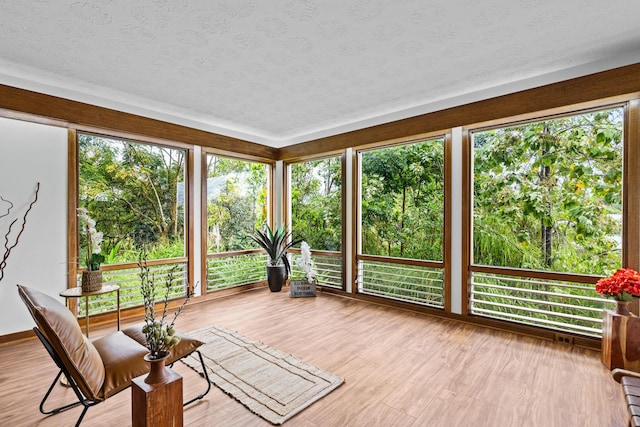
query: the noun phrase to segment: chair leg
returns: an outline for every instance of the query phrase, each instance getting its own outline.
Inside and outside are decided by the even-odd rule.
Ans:
[[[83,403],[80,401],[75,402],[50,410],[45,410],[44,407],[46,401],[50,395],[53,389],[59,380],[63,372],[64,371],[60,370],[42,400],[39,407],[40,412],[45,415],[57,414],[68,409],[75,407]]]
[[[201,399],[210,391],[211,387],[211,383],[208,374],[206,365],[205,365],[203,357],[199,350],[194,351],[198,354],[202,366],[203,374],[203,375],[207,383],[207,388],[205,392],[188,401],[183,404],[183,406],[189,405],[189,404]]]
[[[82,399],[72,382],[73,380],[65,375],[79,400],[50,410],[45,410],[44,406],[46,401],[63,374],[63,370],[60,370],[47,391],[40,404],[39,409],[42,414],[47,415],[54,415],[69,409],[82,405],[83,409],[74,427],[79,427],[89,407],[94,405],[96,403],[88,403]]]
[[[83,410],[78,419],[75,425],[75,427],[79,427],[89,407],[88,405],[85,405]]]

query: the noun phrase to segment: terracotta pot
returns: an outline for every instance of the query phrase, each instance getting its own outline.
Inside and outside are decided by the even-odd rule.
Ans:
[[[169,381],[172,377],[170,372],[167,368],[165,364],[171,353],[168,351],[161,357],[153,358],[150,353],[144,356],[144,360],[150,363],[150,372],[144,380],[145,383],[150,384],[161,384]]]

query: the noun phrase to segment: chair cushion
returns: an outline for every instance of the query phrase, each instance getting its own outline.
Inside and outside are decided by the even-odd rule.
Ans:
[[[54,350],[60,358],[66,369],[72,377],[84,395],[91,400],[100,400],[101,391],[105,377],[105,369],[100,355],[94,346],[83,334],[77,320],[67,307],[57,300],[41,292],[24,286],[18,285],[19,294],[30,312],[38,328],[51,344]]]
[[[105,399],[130,386],[132,379],[149,372],[149,363],[144,360],[144,356],[148,353],[148,349],[122,332],[118,331],[96,339],[92,343],[101,355],[105,370],[105,378],[100,397]]]
[[[181,339],[178,344],[171,348],[171,356],[167,359],[166,364],[169,365],[182,358],[190,354],[204,343],[187,335],[179,332],[175,332]],[[140,323],[123,329],[122,332],[142,345],[146,347],[146,340],[145,336],[142,332],[143,323]]]

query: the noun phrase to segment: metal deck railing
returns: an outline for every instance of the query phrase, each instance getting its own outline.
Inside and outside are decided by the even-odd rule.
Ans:
[[[358,290],[362,293],[412,303],[440,308],[444,307],[444,276],[443,269],[431,267],[405,264],[388,261],[380,261],[361,260],[358,264]]]
[[[603,298],[596,293],[593,284],[509,276],[498,274],[473,272],[471,280],[470,304],[469,309],[471,314],[547,328],[559,331],[601,338],[603,310],[612,308],[614,303]]]

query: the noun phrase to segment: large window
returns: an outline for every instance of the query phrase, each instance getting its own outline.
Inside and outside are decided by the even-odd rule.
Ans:
[[[498,270],[477,268],[473,274],[471,308],[472,313],[598,336],[603,302],[594,291],[591,276],[607,275],[622,265],[623,108],[619,107],[472,132],[473,156],[473,220],[472,260],[475,266],[504,267],[510,269],[502,276]],[[533,276],[525,270],[543,271]]]
[[[342,205],[342,164],[341,157],[337,156],[297,163],[290,165],[291,219],[291,227],[294,238],[301,238],[311,246],[314,261],[318,270],[318,282],[323,286],[342,287],[342,228],[343,224]],[[296,270],[294,262],[294,275],[302,274]],[[292,250],[294,258],[299,255]]]
[[[474,263],[488,265],[601,275],[606,275],[621,265],[622,201],[622,108],[608,110],[494,129],[473,133],[474,157]]]
[[[103,253],[107,256],[107,264],[130,262],[137,262],[140,250],[146,250],[148,259],[181,257],[185,256],[185,150],[141,143],[81,133],[78,137],[79,145],[79,205],[88,209],[90,216],[96,221],[98,230],[104,233]]]
[[[358,271],[359,291],[365,293],[422,304],[440,307],[444,306],[444,231],[445,177],[444,138],[438,138],[367,151],[359,152],[360,178],[360,243]]]
[[[254,251],[256,245],[250,238],[252,233],[269,219],[269,180],[271,168],[270,164],[224,157],[207,153],[206,181],[207,199],[207,217],[206,221],[207,237],[207,290],[216,290],[256,282],[265,279],[265,255],[259,251]]]
[[[240,250],[255,246],[250,237],[254,230],[268,220],[268,187],[269,165],[207,154],[207,206],[208,252],[213,253]]]
[[[427,141],[364,152],[361,159],[362,179],[362,253],[391,257],[443,261],[444,181],[444,141],[440,139]]]
[[[80,133],[78,137],[79,185],[78,192],[79,206],[87,209],[90,217],[96,222],[96,230],[105,234],[101,249],[106,261],[102,265],[104,283],[117,283],[121,289],[122,307],[129,307],[143,304],[139,288],[139,273],[138,262],[142,256],[150,262],[149,267],[158,285],[164,285],[167,278],[172,277],[170,296],[175,297],[184,296],[188,288],[188,266],[185,247],[185,218],[188,202],[186,191],[186,165],[187,153],[186,149],[137,142],[116,138]],[[115,309],[115,301],[112,295],[106,295],[104,299],[94,298],[89,310],[89,315]],[[86,250],[85,233],[79,233],[79,254]]]

